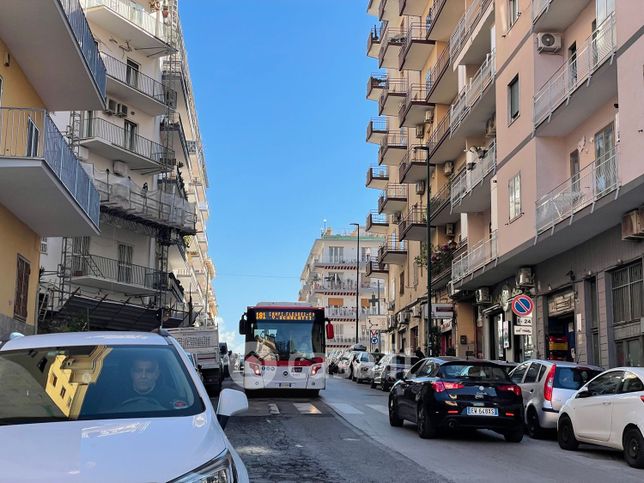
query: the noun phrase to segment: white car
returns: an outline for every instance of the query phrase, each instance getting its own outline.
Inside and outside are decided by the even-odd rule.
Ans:
[[[175,339],[167,335],[131,332],[85,332],[16,337],[0,347],[0,441],[5,442],[0,453],[0,482],[165,482],[188,483],[206,481],[249,481],[245,466],[223,432],[228,417],[247,408],[246,395],[228,388],[221,392],[216,413],[194,367]],[[37,464],[30,464],[24,457],[38,454]]]
[[[644,469],[644,368],[634,367],[622,367],[605,371],[584,385],[574,396],[565,403],[561,410],[557,428],[559,445],[566,450],[575,450],[581,442],[623,450],[626,462],[631,466]]]
[[[352,365],[352,379],[357,382],[368,381],[373,377],[372,370],[375,364],[375,359],[373,355],[368,352],[358,352],[354,358]]]

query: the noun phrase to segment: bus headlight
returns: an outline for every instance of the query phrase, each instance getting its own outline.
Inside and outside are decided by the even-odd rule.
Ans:
[[[314,376],[322,369],[323,365],[324,364],[315,364],[311,366],[311,375]]]
[[[256,376],[260,376],[261,374],[261,370],[260,365],[253,363],[248,363],[249,367]]]
[[[232,483],[237,481],[237,474],[232,457],[227,450],[220,455],[202,466],[191,471],[182,476],[171,481],[170,483]]]

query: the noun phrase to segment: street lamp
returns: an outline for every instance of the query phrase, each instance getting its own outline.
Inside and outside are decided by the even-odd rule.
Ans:
[[[360,224],[358,223],[352,223],[349,225],[356,226],[357,238],[356,267],[356,308],[355,325],[356,323],[355,332],[355,343],[358,344],[359,340],[359,290],[360,260],[360,234],[359,236]]]
[[[428,148],[426,162],[427,163],[426,170],[427,181],[426,182],[426,195],[427,213],[426,217],[427,229],[426,261],[427,271],[427,317],[425,325],[426,354],[430,356],[434,356],[434,345],[432,342],[433,335],[430,329],[430,327],[433,321],[432,314],[431,287],[432,270],[431,269],[431,228],[430,224],[431,214],[431,207],[430,203],[431,195],[431,175],[430,152]]]

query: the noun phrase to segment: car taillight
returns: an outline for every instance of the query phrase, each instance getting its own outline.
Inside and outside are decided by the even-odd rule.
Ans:
[[[517,385],[504,385],[496,387],[498,390],[512,392],[517,396],[521,396],[522,394],[521,388]]]
[[[316,364],[311,366],[311,375],[314,376],[322,369],[322,364]]]
[[[435,392],[439,393],[444,391],[447,390],[460,389],[464,388],[464,385],[460,383],[450,382],[437,381],[432,383],[432,386]]]
[[[544,399],[547,401],[552,401],[552,395],[554,383],[555,374],[556,370],[556,364],[553,364],[550,369],[546,377],[544,384]]]
[[[249,363],[249,366],[250,368],[256,376],[260,376],[261,374],[261,369],[259,365],[254,363]]]
[[[644,403],[644,395],[642,396],[640,396],[641,401]]]

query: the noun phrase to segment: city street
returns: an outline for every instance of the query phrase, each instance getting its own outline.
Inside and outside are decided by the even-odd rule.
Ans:
[[[226,430],[228,437],[242,456],[253,481],[456,481],[582,481],[587,482],[624,481],[641,481],[641,471],[628,467],[620,452],[582,445],[579,452],[563,452],[553,436],[545,440],[532,440],[526,436],[520,444],[505,442],[501,436],[489,431],[449,436],[435,440],[423,440],[418,437],[414,424],[406,423],[403,428],[390,427],[387,416],[387,393],[337,377],[328,379],[327,387],[316,400],[276,395],[249,399],[249,411],[233,418]]]

